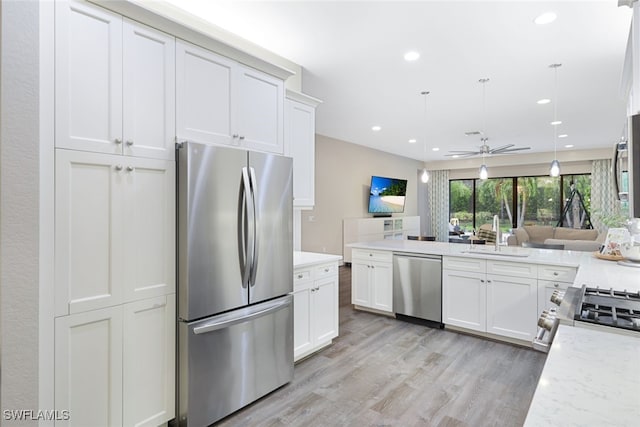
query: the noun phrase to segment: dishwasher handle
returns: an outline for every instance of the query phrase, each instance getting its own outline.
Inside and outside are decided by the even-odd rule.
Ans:
[[[409,258],[427,259],[436,261],[441,262],[442,260],[442,255],[422,254],[409,253],[397,252],[393,252],[393,256],[396,257],[394,256]]]

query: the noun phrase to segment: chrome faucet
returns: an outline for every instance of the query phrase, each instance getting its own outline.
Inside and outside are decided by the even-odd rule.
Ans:
[[[498,215],[494,215],[493,220],[493,224],[492,228],[495,233],[496,233],[495,240],[495,251],[499,251],[500,249],[499,243],[500,239],[500,232],[499,219]]]

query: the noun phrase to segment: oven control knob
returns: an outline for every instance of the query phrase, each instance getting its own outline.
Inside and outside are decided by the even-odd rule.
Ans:
[[[555,290],[552,295],[550,299],[551,302],[559,306],[561,303],[564,297],[565,293],[564,291]]]

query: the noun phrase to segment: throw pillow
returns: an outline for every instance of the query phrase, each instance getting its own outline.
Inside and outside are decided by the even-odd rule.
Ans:
[[[496,232],[491,230],[481,229],[479,229],[477,233],[477,238],[483,240],[484,240],[488,243],[495,243],[496,239]]]

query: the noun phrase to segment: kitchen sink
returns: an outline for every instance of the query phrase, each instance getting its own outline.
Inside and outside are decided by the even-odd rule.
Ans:
[[[479,254],[486,255],[502,257],[527,257],[530,255],[530,251],[526,248],[516,247],[501,247],[499,251],[496,251],[494,246],[488,246],[484,248],[476,248],[463,251],[461,252],[464,253]]]

